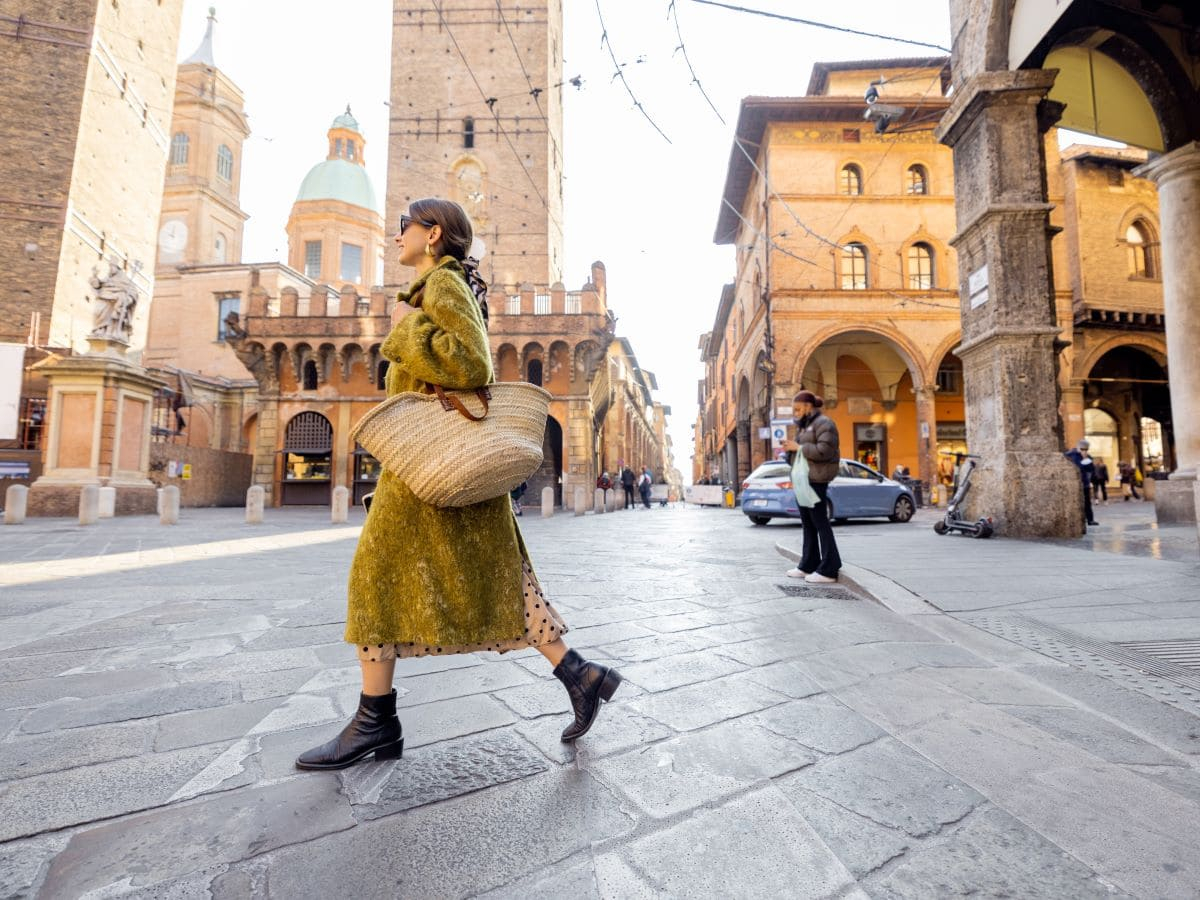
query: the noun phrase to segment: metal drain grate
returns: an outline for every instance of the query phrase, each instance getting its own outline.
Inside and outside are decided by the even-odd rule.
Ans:
[[[853,600],[860,599],[858,595],[844,587],[832,585],[778,584],[778,588],[784,595],[825,599],[842,599]]]
[[[1117,642],[1118,646],[1190,669],[1200,671],[1200,640],[1192,639],[1174,639],[1172,640]]]

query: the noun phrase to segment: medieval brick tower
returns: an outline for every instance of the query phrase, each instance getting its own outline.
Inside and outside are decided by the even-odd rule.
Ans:
[[[488,251],[480,270],[497,287],[521,285],[547,286],[560,281],[563,258],[562,193],[562,0],[534,0],[530,4],[501,0],[494,7],[471,0],[394,0],[386,227],[393,234],[410,200],[431,196],[451,197],[465,207]],[[383,281],[390,286],[406,283],[411,276],[388,254]]]

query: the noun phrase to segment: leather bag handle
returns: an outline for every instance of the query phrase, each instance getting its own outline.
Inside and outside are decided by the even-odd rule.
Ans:
[[[472,414],[457,396],[447,395],[440,385],[431,385],[444,410],[449,411],[454,410],[469,420],[475,422],[483,420],[489,412],[490,391],[486,388],[475,389],[475,393],[483,405],[483,412],[479,415]]]

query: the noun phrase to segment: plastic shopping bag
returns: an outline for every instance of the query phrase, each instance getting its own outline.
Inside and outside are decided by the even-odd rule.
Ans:
[[[802,452],[797,451],[791,472],[792,488],[799,506],[810,508],[816,506],[819,501],[819,497],[812,487],[809,480],[809,468],[808,463]]]

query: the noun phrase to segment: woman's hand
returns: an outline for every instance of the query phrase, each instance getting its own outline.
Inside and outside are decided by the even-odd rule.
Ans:
[[[782,444],[783,449],[789,452],[795,452],[800,450],[800,445],[795,441],[787,438]]]
[[[397,301],[392,311],[391,317],[391,321],[393,325],[397,324],[410,314],[416,312],[416,308],[403,301]]]

